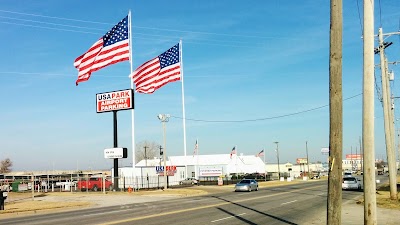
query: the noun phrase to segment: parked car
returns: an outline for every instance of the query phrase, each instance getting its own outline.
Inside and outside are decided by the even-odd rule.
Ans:
[[[100,177],[91,177],[87,180],[79,180],[77,183],[77,188],[82,191],[87,190],[87,189],[90,190],[97,191],[102,189],[103,187],[103,179]],[[113,184],[111,180],[105,179],[104,182],[105,186],[104,187],[109,190],[113,190]]]
[[[180,185],[191,185],[198,184],[198,180],[196,178],[190,177],[192,178],[186,178],[186,179],[179,182]]]
[[[361,184],[360,180],[355,177],[344,177],[342,183],[342,189],[345,190],[361,190]]]
[[[252,179],[244,179],[235,185],[235,192],[238,191],[248,191],[250,192],[254,190],[257,191],[259,190],[258,182],[256,180]]]

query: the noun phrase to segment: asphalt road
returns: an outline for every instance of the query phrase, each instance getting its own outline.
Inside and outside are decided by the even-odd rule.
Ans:
[[[43,225],[50,224],[54,225],[69,224],[142,224],[150,225],[167,224],[181,225],[194,224],[228,224],[232,225],[240,224],[326,224],[327,181],[317,181],[285,186],[265,188],[251,192],[236,192],[230,191],[226,192],[194,197],[180,198],[164,201],[123,205],[117,206],[87,209],[59,213],[45,214],[0,220],[0,224],[39,224]],[[353,199],[363,193],[356,191],[343,191],[343,202]]]

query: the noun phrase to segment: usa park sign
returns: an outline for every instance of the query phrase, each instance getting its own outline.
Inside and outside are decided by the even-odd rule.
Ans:
[[[111,111],[126,110],[133,109],[134,102],[133,99],[133,90],[131,89],[125,89],[127,90],[122,90],[109,92],[101,93],[96,94],[96,107],[97,113],[109,112]]]

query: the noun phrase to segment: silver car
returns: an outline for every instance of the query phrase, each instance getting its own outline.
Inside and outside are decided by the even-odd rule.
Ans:
[[[356,190],[361,190],[362,187],[361,182],[360,180],[355,177],[344,177],[342,183],[342,189],[345,190],[355,189]]]
[[[186,178],[186,179],[179,182],[180,185],[191,185],[198,184],[198,180],[195,178]]]
[[[235,192],[238,191],[246,191],[250,192],[254,190],[257,191],[259,190],[258,182],[256,180],[252,179],[244,179],[235,185]]]

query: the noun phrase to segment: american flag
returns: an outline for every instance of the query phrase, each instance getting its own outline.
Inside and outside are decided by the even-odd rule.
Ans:
[[[150,94],[164,85],[170,82],[180,80],[180,70],[181,66],[179,48],[179,43],[160,55],[146,62],[137,68],[130,76],[133,80],[136,86],[136,92]]]
[[[194,156],[197,152],[198,148],[198,142],[196,138],[195,149],[194,147],[193,158]]]
[[[259,157],[264,155],[264,149],[257,154],[256,153],[256,157]]]
[[[129,60],[130,54],[129,50],[128,25],[128,16],[123,19],[102,37],[98,41],[93,44],[87,52],[75,59],[74,65],[78,70],[78,78],[76,81],[76,86],[80,82],[87,81],[90,77],[91,73],[101,69],[105,67],[122,61]]]
[[[231,151],[230,156],[231,159],[232,157],[232,155],[237,153],[236,152],[235,145]]]

